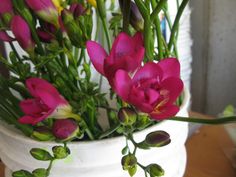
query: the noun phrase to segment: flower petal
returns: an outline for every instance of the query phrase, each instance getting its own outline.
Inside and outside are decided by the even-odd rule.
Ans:
[[[40,104],[39,100],[35,99],[26,99],[28,100],[24,100],[20,102],[20,107],[21,109],[24,113],[29,115],[40,114],[40,113],[45,111]]]
[[[0,10],[0,14],[9,13],[13,12],[13,6],[11,0],[1,0]]]
[[[133,83],[137,82],[143,79],[148,79],[153,78],[161,80],[159,79],[161,79],[163,74],[162,71],[158,65],[159,64],[157,64],[153,62],[148,62],[150,63],[147,63],[141,68],[137,71],[133,79],[132,80]]]
[[[168,94],[169,99],[168,102],[168,103],[172,103],[171,104],[176,101],[176,100],[181,93],[183,89],[183,83],[181,79],[173,77],[172,77],[165,79],[161,84],[161,95],[164,94]]]
[[[41,115],[37,116],[33,116],[27,115],[24,116],[19,118],[18,121],[23,124],[28,124],[35,125],[40,122],[47,118],[48,116],[48,114],[46,114],[42,116]]]
[[[175,58],[166,58],[168,59],[164,59],[159,62],[158,63],[158,64],[162,70],[163,72],[163,79],[165,79],[169,77],[178,77],[179,79],[180,75],[180,65],[179,61]]]
[[[131,79],[126,71],[122,70],[118,70],[115,75],[114,80],[114,88],[117,94],[125,101],[127,101],[129,96],[130,89],[131,83]]]
[[[160,111],[159,113],[155,113],[155,112],[150,113],[150,117],[157,120],[161,120],[169,118],[174,116],[178,113],[179,109],[179,107],[175,105],[167,105],[169,106],[165,106],[161,108],[160,107]]]
[[[105,50],[97,43],[93,41],[87,41],[86,45],[87,51],[92,63],[98,72],[102,74],[103,76],[104,74],[104,68],[103,70],[104,65],[104,61],[108,55],[107,54]]]

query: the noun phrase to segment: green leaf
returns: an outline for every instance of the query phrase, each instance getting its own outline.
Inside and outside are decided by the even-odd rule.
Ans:
[[[29,172],[25,170],[18,170],[20,171],[16,171],[12,173],[12,177],[34,177],[34,175]]]
[[[48,161],[53,160],[53,158],[48,151],[47,151],[43,149],[38,148],[34,148],[30,150],[30,154],[36,159],[42,161]]]
[[[32,172],[34,176],[35,177],[47,177],[48,175],[48,171],[46,169],[42,168],[37,168],[39,169],[36,169]]]

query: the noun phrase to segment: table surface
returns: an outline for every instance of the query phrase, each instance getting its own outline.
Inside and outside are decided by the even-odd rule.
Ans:
[[[219,125],[215,126],[203,126],[195,133],[190,137],[186,143],[187,153],[187,163],[186,172],[184,177],[236,177],[236,171],[233,167],[227,152],[230,152],[235,146],[232,141],[229,137],[223,125]],[[4,177],[3,173],[4,167],[0,161],[0,177]],[[203,117],[202,115],[194,114],[195,115]]]

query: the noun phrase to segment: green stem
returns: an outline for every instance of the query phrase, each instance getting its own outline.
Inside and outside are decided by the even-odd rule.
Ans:
[[[108,29],[106,20],[107,19],[103,18],[101,19],[102,23],[106,38],[108,47],[109,52],[111,48],[111,41]]]
[[[134,0],[143,18],[144,18],[150,15],[149,14],[148,8],[147,8],[142,0]]]
[[[130,16],[131,0],[124,0],[123,3],[123,10],[122,8],[123,14],[123,31],[127,33],[128,35],[129,31],[129,26]]]
[[[162,34],[161,30],[160,21],[158,15],[154,18],[154,23],[156,28],[156,32],[158,44],[158,51],[159,59],[161,60],[163,57],[163,47],[162,38]],[[151,0],[152,7],[155,8],[157,5],[155,0]]]
[[[210,124],[215,125],[222,124],[235,123],[236,121],[236,116],[233,116],[229,117],[222,118],[208,119],[195,118],[179,117],[174,117],[167,120],[171,120],[176,121],[188,122],[195,123],[206,124]]]
[[[168,26],[171,31],[172,28],[172,24],[170,16],[168,10],[166,11],[164,11]],[[174,52],[176,57],[178,58],[178,52],[177,43],[175,39],[174,40],[173,44],[174,46]]]
[[[151,30],[151,23],[150,18],[148,15],[144,20],[144,39],[145,53],[148,61],[152,61],[153,59],[153,50],[152,52],[151,48],[150,44],[152,31]]]
[[[155,18],[159,16],[158,15],[162,8],[165,4],[167,1],[168,0],[160,0],[159,2],[151,14],[150,18],[152,22],[153,21],[154,21]]]
[[[55,159],[51,160],[49,165],[47,169],[47,177],[50,175],[50,172],[52,168],[53,163]]]
[[[190,0],[183,0],[180,6],[175,19],[171,32],[170,41],[169,39],[168,48],[171,52],[171,50],[172,46],[175,38],[176,32],[178,29],[180,19],[185,8],[189,1]]]

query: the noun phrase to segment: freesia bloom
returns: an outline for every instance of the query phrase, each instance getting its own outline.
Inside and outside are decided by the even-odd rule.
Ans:
[[[57,138],[63,140],[73,138],[75,136],[79,129],[77,124],[75,120],[71,119],[62,119],[60,120],[56,120],[53,125],[52,130],[53,135]]]
[[[26,0],[27,5],[41,18],[46,21],[53,24],[57,27],[59,27],[58,17],[62,9],[60,6],[60,3],[56,0]]]
[[[31,36],[31,32],[29,27],[26,21],[20,16],[17,15],[13,17],[11,23],[11,28],[14,35],[16,39],[19,43],[22,48],[28,52],[33,51],[35,46],[35,44]]]
[[[21,101],[20,106],[25,115],[19,119],[19,122],[25,124],[30,124],[34,125],[42,121],[47,118],[53,118],[62,119],[69,116],[72,111],[71,107],[68,103],[59,93],[55,87],[46,81],[42,79],[38,78],[31,78],[26,80],[26,86],[30,93],[34,98]]]
[[[121,69],[129,73],[131,73],[141,66],[141,62],[142,62],[144,56],[145,50],[143,46],[143,40],[142,35],[141,33],[137,33],[132,37],[129,36],[125,33],[120,33],[116,38],[113,44],[110,54],[108,55],[104,49],[97,43],[93,41],[88,41],[86,45],[89,56],[92,62],[92,63],[98,72],[99,72],[107,78],[111,86],[113,87],[113,79],[115,74],[117,70]]]
[[[143,112],[148,113],[152,118],[160,120],[173,116],[179,111],[179,107],[174,104],[175,101],[182,91],[183,87],[183,83],[180,78],[180,65],[177,59],[173,58],[169,58],[160,61],[157,64],[153,62],[146,63],[143,67],[138,70],[132,78],[129,75],[126,70],[118,70],[115,75],[114,82],[114,88],[118,95],[125,101],[133,105],[138,109]]]
[[[73,3],[70,7],[69,11],[73,14],[74,18],[79,17],[79,16],[84,14],[85,12],[85,8],[81,5],[83,4],[77,3]]]

